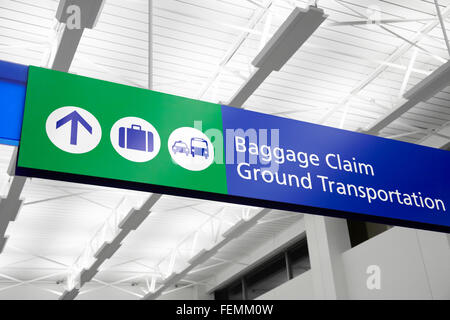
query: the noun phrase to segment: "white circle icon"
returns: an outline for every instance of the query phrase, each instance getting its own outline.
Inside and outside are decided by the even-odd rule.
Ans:
[[[111,142],[115,150],[123,157],[134,162],[147,162],[154,158],[158,153],[160,149],[161,143],[159,135],[155,128],[148,121],[135,117],[126,117],[117,121],[113,126],[110,133]]]
[[[212,163],[214,159],[214,149],[212,144],[208,137],[205,134],[198,130],[190,127],[183,127],[177,129],[172,132],[168,140],[168,146],[169,152],[172,158],[177,164],[186,169],[192,171],[200,171],[209,167]]]
[[[47,135],[54,145],[62,150],[70,153],[79,154],[88,152],[95,148],[101,140],[102,132],[100,124],[94,116],[89,112],[79,107],[66,106],[55,110],[48,116],[46,123],[46,131]]]

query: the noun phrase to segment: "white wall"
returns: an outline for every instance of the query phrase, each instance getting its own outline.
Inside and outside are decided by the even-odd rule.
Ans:
[[[311,270],[310,270],[302,274],[285,283],[274,289],[260,296],[255,300],[308,300],[315,299],[313,283]]]
[[[449,235],[441,233],[395,227],[343,253],[342,258],[348,299],[450,299],[450,248]],[[318,299],[318,294],[314,291],[313,276],[313,271],[311,270],[258,297],[262,300],[276,299]],[[369,290],[366,283],[369,276],[366,272],[368,265],[378,265],[381,270],[381,290]]]
[[[450,249],[447,234],[395,227],[355,247],[343,254],[343,260],[346,276],[348,295],[350,299],[450,299]],[[366,283],[368,276],[365,271],[369,265],[378,265],[381,270],[381,290],[368,290]]]

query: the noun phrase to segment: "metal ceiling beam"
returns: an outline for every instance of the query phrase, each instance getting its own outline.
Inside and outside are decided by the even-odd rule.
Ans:
[[[47,65],[53,69],[66,72],[68,71],[72,62],[84,29],[94,27],[103,6],[105,0],[60,0],[56,14],[56,18],[59,23],[57,29],[56,41],[48,58]],[[6,198],[0,198],[0,254],[6,245],[7,238],[5,232],[10,222],[15,220],[23,204],[23,200],[19,198],[26,182],[26,177],[14,176],[14,169],[16,164],[17,148],[16,148],[13,155],[8,172],[12,178],[8,194]]]
[[[115,224],[114,229],[115,234],[112,240],[102,239],[101,244],[93,251],[93,258],[89,265],[85,266],[71,274],[67,277],[68,289],[61,295],[60,300],[72,300],[76,298],[84,284],[92,280],[99,271],[99,267],[107,260],[111,258],[120,247],[122,242],[128,235],[131,231],[135,230],[140,226],[150,213],[152,208],[161,197],[163,195],[154,193],[150,195],[139,210],[133,209],[122,220],[118,213],[114,212],[113,220]],[[149,0],[148,6],[148,89],[153,89],[153,1]],[[108,219],[100,230],[110,227]],[[80,257],[91,254],[92,252],[87,253],[82,253]],[[90,243],[95,242],[93,238]]]
[[[11,177],[9,189],[6,197],[0,198],[0,254],[2,253],[5,247],[8,238],[5,234],[8,227],[9,223],[15,221],[20,210],[24,203],[24,199],[21,199],[20,197],[26,182],[26,177],[14,176],[14,169],[16,164],[17,154],[17,148],[15,148],[12,156],[10,162],[8,169],[8,173]]]
[[[448,53],[450,56],[450,46],[445,25],[444,20],[441,13],[439,5],[438,0],[434,0],[437,16],[438,16],[442,31],[444,38],[445,44],[447,48]]]
[[[317,29],[327,17],[322,9],[310,5],[307,9],[295,8],[286,20],[275,33],[251,63],[256,69],[227,104],[234,107],[241,107],[245,102],[256,90],[273,71],[279,71]]]
[[[231,98],[227,105],[232,106],[240,109],[243,105],[249,98],[273,71],[266,69],[262,68],[260,69],[255,69],[250,76],[240,88],[238,92]]]
[[[104,0],[60,0],[56,14],[56,18],[59,24],[56,28],[55,44],[51,49],[49,59],[46,63],[49,68],[67,73],[73,60],[85,28],[94,28],[96,24],[104,4]]]
[[[254,226],[261,219],[271,211],[270,209],[262,209],[248,220],[241,220],[222,234],[222,239],[218,241],[209,249],[202,249],[187,262],[187,266],[178,272],[174,272],[165,279],[160,287],[154,291],[146,294],[142,299],[145,300],[153,300],[160,296],[165,291],[177,283],[190,273],[194,269],[198,266],[204,263],[213,256],[228,243],[240,236]]]
[[[99,271],[99,267],[106,261],[112,257],[121,246],[122,242],[130,233],[138,228],[151,212],[151,209],[160,198],[161,194],[152,194],[146,200],[139,209],[132,209],[123,218],[119,211],[114,211],[113,214],[98,231],[90,241],[88,245],[78,259],[73,267],[73,272],[67,276],[67,288],[61,296],[59,300],[73,300],[79,293],[81,288],[88,282],[92,280]]]
[[[361,132],[376,135],[383,129],[407,112],[419,103],[426,101],[442,90],[450,84],[450,60],[437,69],[424,79],[404,94],[404,98],[408,100],[396,106],[392,110],[388,111],[385,115],[378,119],[366,129]]]
[[[250,33],[249,31],[244,31],[246,32],[241,33],[238,38],[234,41],[232,45],[227,51],[222,58],[217,67],[207,81],[202,87],[196,98],[200,99],[204,96],[220,74],[223,67],[229,62],[239,49],[248,37]],[[256,11],[253,15],[245,29],[253,30],[258,24],[272,6],[273,2],[272,0],[268,0],[264,5],[264,7]]]
[[[402,56],[417,43],[421,40],[423,36],[432,31],[435,27],[439,25],[439,22],[436,18],[435,20],[427,24],[421,28],[409,42],[405,42],[399,47],[383,62],[367,77],[364,79],[356,86],[343,98],[341,102],[334,107],[328,110],[324,116],[319,120],[318,124],[325,124],[332,115],[342,107],[348,103],[352,97],[356,95],[366,87],[389,67],[390,63],[394,62]],[[442,12],[442,16],[445,20],[450,14],[450,4]]]
[[[181,252],[178,250],[189,242],[191,255],[192,255],[197,247],[197,242],[199,234],[205,232],[205,227],[209,236],[216,241],[220,235],[220,231],[224,223],[234,224],[223,218],[226,214],[223,208],[215,214],[211,215],[208,214],[209,218],[199,226],[196,229],[196,230],[180,241],[169,254],[159,261],[154,268],[154,273],[151,274],[151,284],[147,282],[147,287],[149,291],[154,291],[156,284],[156,278],[163,278],[163,274],[159,269],[160,264],[169,259],[170,261],[168,270],[164,274],[171,275],[173,268],[177,254]],[[119,265],[127,264],[131,262],[136,263],[148,268],[150,267],[140,263],[135,258],[129,261],[120,263]],[[242,218],[246,220],[249,216],[245,214],[248,211],[244,209]],[[142,278],[150,276],[149,272],[146,272],[138,277]],[[218,226],[214,226],[214,220],[219,220]],[[202,210],[198,212],[204,213]],[[141,259],[145,259],[143,256]]]

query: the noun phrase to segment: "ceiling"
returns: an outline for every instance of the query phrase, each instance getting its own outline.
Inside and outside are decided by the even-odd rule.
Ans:
[[[363,130],[404,100],[402,94],[444,63],[449,57],[433,0],[394,0],[390,1],[360,0],[319,0],[318,5],[330,16],[279,72],[272,73],[243,106],[248,109],[355,131]],[[260,49],[296,6],[306,7],[308,1],[277,0],[267,9],[262,8],[270,1],[224,0],[154,0],[153,17],[153,46],[152,81],[154,90],[191,98],[226,103],[240,87],[252,70],[251,62]],[[4,252],[0,256],[0,299],[20,286],[37,288],[57,299],[64,289],[64,280],[74,263],[107,220],[118,211],[140,206],[149,197],[146,193],[37,179],[29,179],[22,194],[25,203],[17,218],[8,228],[9,239]],[[113,290],[135,300],[148,292],[148,281],[154,277],[157,284],[161,282],[168,270],[181,269],[192,254],[218,241],[210,236],[230,228],[245,216],[256,214],[260,209],[192,199],[163,196],[152,209],[152,213],[137,230],[129,234],[116,254],[104,263],[93,281],[82,288],[79,298],[88,297],[96,290]],[[95,29],[85,31],[70,69],[72,73],[144,88],[148,88],[149,66],[148,2],[144,0],[107,0]],[[55,15],[58,0],[0,0],[0,59],[23,64],[42,66],[54,40]],[[185,277],[183,284],[213,281],[214,274],[234,263],[302,218],[300,214],[272,210],[255,226],[222,248],[219,253]],[[381,131],[379,135],[413,143],[420,143],[450,123],[450,87],[426,101],[417,105]],[[13,153],[13,147],[0,146],[0,186],[5,193],[10,179],[6,172]],[[397,52],[414,37],[420,38],[416,46],[407,47],[401,55]],[[450,4],[450,0],[438,0],[442,12]],[[366,23],[368,19],[383,22],[377,25]],[[424,32],[424,28],[433,23],[433,27]],[[383,23],[386,19],[398,22]]]

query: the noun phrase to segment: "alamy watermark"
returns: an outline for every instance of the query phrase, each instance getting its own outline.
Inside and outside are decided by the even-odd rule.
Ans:
[[[278,172],[280,164],[284,164],[286,156],[283,149],[280,146],[280,130],[276,128],[267,129],[267,128],[258,129],[250,128],[245,129],[239,128],[230,129],[230,128],[225,129],[225,138],[221,130],[216,128],[211,128],[204,130],[202,121],[194,121],[194,128],[204,133],[210,140],[215,149],[214,158],[214,163],[219,164],[233,164],[245,162],[251,165],[259,164],[265,167],[263,169],[273,172]]]
[[[381,268],[377,265],[369,265],[366,270],[366,274],[370,275],[366,278],[366,285],[367,289],[372,290],[381,290]]]

